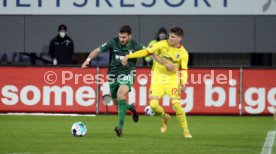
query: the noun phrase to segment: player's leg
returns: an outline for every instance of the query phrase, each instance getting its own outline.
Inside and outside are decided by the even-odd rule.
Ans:
[[[180,125],[183,129],[183,134],[185,138],[190,138],[192,137],[189,131],[187,121],[186,114],[181,105],[180,100],[180,88],[176,81],[173,79],[171,79],[171,83],[170,81],[168,85],[167,83],[165,90],[166,88],[166,94],[170,97],[172,105],[175,110],[177,119]]]
[[[155,95],[151,95],[149,98],[150,102],[150,106],[156,114],[162,116],[164,114],[164,110],[162,106],[159,105],[159,96]]]
[[[116,108],[118,112],[118,107],[117,92],[119,87],[119,83],[114,80],[115,81],[111,80],[109,81],[109,85],[111,97],[113,101],[113,103],[116,107]]]
[[[131,111],[132,113],[132,119],[136,124],[139,120],[139,116],[137,112],[136,111],[134,104],[131,104],[131,105],[128,103],[126,103],[126,106],[127,110]],[[129,90],[130,93],[131,89],[131,88],[134,82],[134,77],[129,75],[130,76],[127,76],[120,80],[120,85],[124,85],[128,86]],[[126,98],[127,93],[125,96]]]
[[[120,86],[117,93],[118,105],[118,122],[115,128],[115,131],[118,137],[121,137],[122,135],[122,131],[124,127],[124,123],[126,114],[127,107],[127,103],[125,98],[129,91],[129,87],[126,85],[120,85]]]
[[[116,107],[116,108],[118,112],[118,102],[117,98],[112,98],[113,103]]]
[[[150,89],[149,93],[150,107],[152,108],[154,112],[161,116],[163,116],[165,112],[164,111],[162,107],[162,106],[159,105],[159,99],[162,98],[165,93],[165,92],[163,88],[162,83],[159,82],[159,76],[158,74],[154,74],[153,76],[152,74]]]
[[[118,81],[114,79],[115,80],[110,80],[109,82],[109,86],[112,100],[113,100],[114,105],[116,105],[117,112],[118,110],[118,102],[117,95],[120,84],[121,85]],[[126,106],[128,111],[129,109],[131,112],[135,111],[135,109],[134,105],[129,105],[127,102]],[[127,85],[130,86],[131,88],[131,85]]]
[[[192,138],[192,137],[188,128],[187,120],[185,111],[183,109],[180,102],[180,99],[176,99],[174,97],[171,101],[173,105],[173,107],[175,110],[177,119],[180,125],[183,129],[183,134],[185,138]]]
[[[118,102],[117,98],[112,98],[113,104],[117,106],[116,107],[118,106]]]
[[[120,109],[118,104],[119,104],[118,102],[117,95],[119,87],[119,82],[118,84],[117,80],[109,80],[109,84],[111,96],[113,101],[114,105],[116,105],[116,108],[118,112],[118,116],[120,120]],[[116,133],[119,138],[122,134],[122,127],[119,126],[120,123],[119,121],[119,124],[117,124],[114,130]]]
[[[159,103],[160,97],[156,96],[150,96],[150,105],[154,112],[158,115],[160,115],[161,119],[161,133],[165,133],[167,130],[168,126],[168,122],[170,118],[169,114],[165,113],[163,108]],[[162,96],[161,97],[162,99]]]
[[[169,114],[165,113],[163,108],[159,103],[160,98],[162,98],[165,93],[164,89],[161,87],[163,87],[158,81],[158,79],[155,75],[155,77],[151,79],[150,94],[149,93],[150,106],[153,110],[153,111],[159,115],[160,115],[161,119],[161,132],[164,133],[167,131],[167,127],[168,121],[170,117]]]

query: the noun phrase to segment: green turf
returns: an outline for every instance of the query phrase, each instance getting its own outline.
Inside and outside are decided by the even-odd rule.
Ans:
[[[132,122],[131,117],[127,115],[123,138],[118,138],[113,131],[115,123],[117,122],[117,117],[112,115],[108,116],[84,117],[57,117],[35,116],[0,116],[0,154],[34,154],[38,153],[47,154],[76,154],[99,153],[168,153],[172,154],[177,153],[214,154],[245,154],[260,153],[265,140],[268,130],[275,130],[276,122],[272,117],[243,117],[221,116],[189,116],[188,120],[193,139],[184,139],[182,136],[182,131],[174,115],[169,123],[169,131],[165,134],[160,134],[160,121],[159,117],[151,117],[141,116],[138,124]],[[88,134],[84,137],[73,137],[70,132],[72,123],[82,121],[88,126]]]

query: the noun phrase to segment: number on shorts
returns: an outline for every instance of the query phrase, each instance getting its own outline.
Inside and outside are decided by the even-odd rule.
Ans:
[[[124,80],[130,81],[131,77],[129,76],[124,76],[123,79]]]
[[[173,88],[172,91],[172,95],[176,95],[178,90],[177,88]]]

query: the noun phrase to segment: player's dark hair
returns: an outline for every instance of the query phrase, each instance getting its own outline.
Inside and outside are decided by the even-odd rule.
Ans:
[[[128,35],[132,34],[132,30],[130,26],[129,25],[125,25],[121,27],[119,31],[119,33],[127,33]]]
[[[183,29],[177,26],[170,28],[170,33],[173,33],[177,35],[178,36],[179,36],[183,37],[184,36],[184,32]]]

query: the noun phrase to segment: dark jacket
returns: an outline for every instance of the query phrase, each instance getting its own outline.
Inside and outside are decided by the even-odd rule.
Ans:
[[[62,39],[59,35],[57,36],[51,40],[49,47],[49,53],[52,59],[57,59],[57,64],[73,64],[73,62],[72,58],[74,51],[74,44],[72,39],[68,36],[67,35],[63,38]]]

